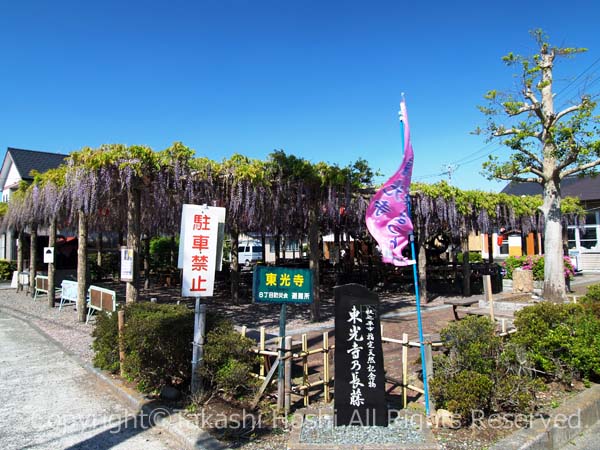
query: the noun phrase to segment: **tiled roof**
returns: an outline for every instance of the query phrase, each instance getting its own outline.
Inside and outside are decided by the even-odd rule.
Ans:
[[[62,164],[67,155],[37,151],[12,148],[7,148],[7,154],[10,154],[15,165],[21,176],[24,180],[31,180],[30,171],[35,170],[41,173],[45,172],[50,169],[55,168]]]
[[[567,177],[561,181],[561,193],[563,197],[569,196],[578,198],[583,201],[600,200],[600,175],[594,176],[581,177],[575,176]],[[542,195],[542,186],[537,183],[526,183],[510,182],[501,192],[513,195]]]

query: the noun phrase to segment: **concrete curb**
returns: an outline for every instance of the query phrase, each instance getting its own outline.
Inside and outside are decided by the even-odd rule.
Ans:
[[[595,385],[576,395],[554,411],[550,417],[537,419],[533,421],[530,428],[520,430],[494,444],[489,450],[502,450],[506,449],[525,450],[557,450],[564,447],[568,442],[595,424],[600,420],[600,385]]]
[[[148,418],[154,426],[165,432],[178,444],[180,449],[193,450],[222,450],[227,448],[207,432],[194,423],[185,418],[180,411],[156,405],[138,392],[128,387],[118,379],[112,378],[102,371],[94,367],[66,348],[62,343],[46,333],[36,325],[1,306],[0,311],[15,319],[25,323],[56,346],[68,357],[95,377],[131,410]]]

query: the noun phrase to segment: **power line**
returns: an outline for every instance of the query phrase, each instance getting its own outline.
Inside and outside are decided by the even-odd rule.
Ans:
[[[594,66],[600,62],[600,57],[599,57],[589,66],[585,69],[578,75],[568,84],[557,93],[556,96],[557,97],[567,90],[575,83],[587,72]]]

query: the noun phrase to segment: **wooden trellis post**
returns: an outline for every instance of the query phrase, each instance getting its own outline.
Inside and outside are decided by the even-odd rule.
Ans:
[[[323,359],[324,373],[323,377],[324,385],[324,398],[326,403],[330,403],[330,388],[329,365],[329,346],[328,333],[327,331],[323,333]]]
[[[261,325],[260,330],[259,351],[264,353],[265,349],[265,327]],[[265,376],[266,357],[262,353],[260,356],[260,362],[259,375],[261,378]]]
[[[303,358],[302,357],[303,371],[303,385],[307,387],[304,390],[304,406],[309,406],[310,398],[309,400],[308,369],[308,347],[307,334],[303,334],[302,337],[302,349],[301,347]]]

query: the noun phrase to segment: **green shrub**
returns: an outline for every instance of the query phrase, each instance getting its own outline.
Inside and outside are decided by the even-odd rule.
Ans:
[[[171,237],[163,236],[155,237],[150,240],[150,263],[151,269],[156,270],[160,268],[165,268],[172,267],[172,263],[176,264],[178,258],[179,238],[173,239]]]
[[[500,351],[500,338],[495,335],[495,325],[492,321],[485,317],[475,316],[469,316],[460,321],[450,323],[447,327],[442,330],[441,337],[449,349],[449,357],[454,361],[456,366],[462,370],[470,370],[484,374],[490,374],[494,370],[497,357]]]
[[[521,257],[509,256],[502,264],[502,265],[506,272],[504,276],[505,279],[512,279],[512,276],[514,269],[522,267],[525,262],[525,257]]]
[[[481,253],[482,252],[469,252],[469,262],[472,263],[481,263],[483,260]],[[464,253],[460,252],[457,255],[457,262],[462,265],[463,259],[463,254]]]
[[[13,273],[16,269],[16,262],[2,259],[0,259],[0,280],[11,280],[12,278]]]
[[[105,312],[100,312],[96,317],[96,322],[95,327],[92,333],[93,340],[92,347],[94,351],[93,364],[97,367],[114,373],[118,372],[120,367],[118,343],[118,321],[117,314],[109,314]]]
[[[204,358],[204,363],[201,373],[208,386],[222,391],[230,396],[236,396],[250,390],[256,386],[256,380],[249,375],[259,358],[249,350],[255,345],[253,340],[242,336],[234,330],[233,324],[229,321],[219,321],[211,331],[207,333]]]
[[[186,382],[190,376],[194,320],[194,312],[183,305],[165,305],[143,302],[125,306],[125,315],[124,344],[126,356],[123,365],[124,372],[128,378],[136,382],[140,390],[146,392],[158,389],[165,385],[180,385]]]
[[[594,314],[596,318],[600,319],[600,284],[595,284],[597,285],[592,285],[587,288],[587,292],[585,296],[581,298],[580,302],[582,306],[586,309],[590,311]]]
[[[506,273],[504,278],[508,279],[512,279],[513,271],[517,268],[521,268],[525,270],[531,270],[534,281],[544,281],[544,255],[529,255],[519,257],[509,256],[502,264],[503,267]],[[563,258],[564,266],[564,274],[565,278],[573,279],[574,274],[574,268],[571,259],[566,256]]]
[[[537,368],[543,371],[552,377],[569,383],[573,377],[596,378],[600,375],[600,320],[589,310],[578,304],[558,304],[543,302],[536,305],[525,308],[515,314],[515,324],[517,331],[513,336],[512,340],[526,348],[529,356]]]
[[[185,306],[169,305],[141,302],[124,306],[125,316],[124,340],[125,359],[123,363],[123,370],[126,377],[137,384],[138,389],[144,392],[155,391],[166,385],[173,385],[180,388],[189,385],[191,373],[192,345],[194,326],[194,312]],[[236,333],[231,322],[209,313],[206,324],[207,334],[204,349],[204,367],[201,372],[207,389],[218,389],[229,395],[234,396],[246,391],[254,385],[254,380],[248,375],[258,358],[249,350],[255,342]],[[100,313],[97,317],[92,346],[95,353],[93,360],[95,366],[115,373],[120,370],[119,355],[117,314]]]
[[[472,410],[480,410],[487,414],[490,410],[492,393],[494,384],[493,380],[487,375],[481,374],[474,371],[466,370],[457,373],[455,376],[449,378],[436,376],[432,380],[430,386],[432,396],[435,400],[436,407],[447,409],[461,416],[462,423],[469,423],[472,415]]]
[[[544,383],[539,379],[532,378],[528,376],[524,376],[509,374],[495,381],[493,401],[495,410],[510,413],[525,413],[532,412],[535,408],[536,393],[545,389]]]
[[[540,389],[540,383],[531,378],[530,363],[523,348],[513,343],[504,343],[495,333],[495,324],[486,317],[469,316],[463,320],[449,324],[440,334],[447,348],[447,353],[434,357],[434,376],[431,382],[431,393],[437,407],[447,409],[461,416],[463,423],[470,423],[472,410],[479,410],[486,414],[493,410],[497,412],[528,413],[533,410],[536,392]]]

